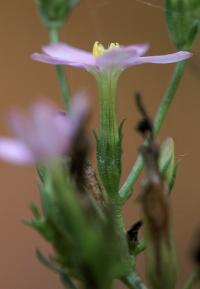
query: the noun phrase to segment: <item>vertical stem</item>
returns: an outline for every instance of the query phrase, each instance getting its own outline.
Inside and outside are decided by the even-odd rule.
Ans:
[[[177,63],[170,83],[166,92],[159,107],[154,119],[154,131],[156,135],[158,134],[166,117],[167,113],[174,98],[176,92],[179,85],[185,69],[186,63],[186,61],[182,61]],[[124,202],[131,196],[133,189],[134,186],[142,170],[143,166],[143,160],[141,156],[138,156],[138,157],[128,177],[125,182],[120,189],[119,193],[120,199],[121,197],[122,202]]]
[[[102,182],[109,197],[113,197],[117,195],[119,183],[121,172],[121,159],[120,140],[116,114],[116,94],[117,78],[119,77],[113,76],[110,72],[106,72],[97,77],[99,89],[100,97],[99,95],[100,103],[100,125],[98,138],[97,145],[97,160],[99,172]]]
[[[132,268],[133,270],[132,261],[129,254],[129,250],[127,241],[126,232],[124,225],[122,213],[122,206],[118,199],[118,189],[121,172],[121,153],[119,129],[118,126],[116,112],[116,94],[118,75],[113,74],[108,71],[96,76],[98,84],[99,91],[100,111],[100,125],[98,138],[97,143],[97,160],[99,172],[101,179],[107,193],[108,201],[111,205],[115,221],[116,229],[118,233],[120,243],[123,249],[124,255],[123,260],[123,264],[124,272],[129,272]]]
[[[170,106],[173,100],[178,87],[183,75],[186,65],[186,61],[180,61],[182,62],[178,62],[176,66],[173,74],[172,79],[168,88],[159,107],[154,119],[154,133],[157,135],[159,132],[161,128],[166,116]]]
[[[126,276],[131,273],[135,270],[135,257],[129,253],[129,248],[127,240],[127,236],[125,227],[123,219],[122,210],[122,205],[117,201],[119,200],[114,200],[112,203],[113,213],[115,221],[116,228],[119,239],[119,242],[122,249],[123,247],[123,260],[120,261],[123,262],[123,272],[124,276]],[[142,289],[146,289],[144,288],[139,288]]]
[[[56,65],[56,70],[59,83],[60,87],[64,102],[66,108],[69,108],[70,104],[70,92],[68,83],[64,68],[62,65]],[[52,43],[57,43],[59,40],[58,30],[56,29],[50,29],[49,32],[49,36]]]

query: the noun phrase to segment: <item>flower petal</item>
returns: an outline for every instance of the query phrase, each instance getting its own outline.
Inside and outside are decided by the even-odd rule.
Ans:
[[[30,147],[34,154],[38,158],[44,161],[61,155],[64,151],[68,149],[69,135],[69,131],[67,118],[60,118],[58,122],[58,117],[57,108],[49,101],[42,100],[37,102],[31,107],[29,119],[30,119],[30,126],[29,130],[30,132],[23,141]]]
[[[192,53],[187,51],[180,51],[175,53],[164,55],[152,56],[148,56],[140,57],[137,62],[137,63],[134,64],[151,63],[164,64],[177,62],[180,61],[190,58],[192,55]],[[134,59],[132,59],[132,62],[134,62]]]
[[[149,44],[147,43],[143,43],[145,44],[138,44],[126,46],[120,46],[123,48],[128,52],[132,53],[136,53],[139,56],[143,55],[147,52],[149,48]]]
[[[0,159],[19,165],[22,165],[31,164],[35,161],[31,152],[24,143],[21,142],[10,138],[0,138]]]
[[[68,61],[66,61],[55,58],[49,56],[41,53],[33,53],[31,56],[32,59],[37,61],[49,64],[58,65],[70,65]]]
[[[54,43],[43,47],[42,49],[44,53],[52,57],[56,58],[60,58],[64,60],[67,60],[71,62],[82,62],[82,61],[87,63],[90,64],[94,63],[94,58],[92,54],[88,52],[74,47],[63,43]]]
[[[94,56],[90,53],[86,51],[67,45],[63,43],[53,43],[55,44],[50,44],[42,48],[44,54],[33,53],[32,58],[34,60],[51,64],[61,64],[74,66],[81,67],[90,67],[95,66],[95,60]]]
[[[133,64],[130,64],[130,59],[135,59],[135,61],[148,50],[148,46],[147,44],[144,44],[140,45],[136,45],[126,46],[121,46],[105,51],[105,53],[101,56],[96,59],[97,66],[98,66],[100,70],[109,69],[114,69],[119,70],[117,69],[122,69]]]

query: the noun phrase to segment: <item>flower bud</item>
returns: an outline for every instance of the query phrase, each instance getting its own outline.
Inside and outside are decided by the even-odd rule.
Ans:
[[[36,2],[37,4],[39,13],[43,21],[49,30],[50,29],[58,29],[62,26],[66,16],[67,16],[73,7],[77,4],[78,4],[79,0],[37,0]]]
[[[165,0],[166,11],[166,15],[168,27],[171,37],[176,46],[178,50],[190,50],[196,38],[199,31],[200,19],[200,0]]]
[[[175,160],[174,143],[173,139],[169,137],[169,138],[166,139],[161,146],[160,150],[159,163],[159,169],[161,174],[164,178],[168,186],[169,191],[171,191],[172,187],[173,187],[176,175],[176,171],[177,165]]]

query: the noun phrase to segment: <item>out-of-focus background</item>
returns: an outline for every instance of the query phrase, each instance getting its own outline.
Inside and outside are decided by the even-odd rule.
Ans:
[[[190,259],[190,250],[195,231],[200,227],[200,212],[199,208],[200,200],[200,133],[199,129],[200,113],[200,50],[197,42],[193,59],[189,63],[178,93],[169,113],[158,140],[162,142],[167,136],[172,136],[176,143],[176,155],[180,161],[177,177],[177,181],[172,196],[172,202],[174,233],[181,271],[180,277],[181,283],[193,268]],[[37,15],[34,0],[17,0],[13,1],[0,1],[0,33],[1,37],[0,52],[0,126],[1,134],[7,133],[5,123],[7,111],[14,106],[25,107],[39,97],[49,97],[61,105],[60,94],[55,72],[52,66],[34,62],[29,58],[32,52],[39,51],[42,44],[48,43],[48,36]],[[21,223],[22,220],[31,216],[28,206],[31,201],[39,203],[34,168],[13,166],[0,162],[0,288],[9,289],[58,289],[62,288],[56,275],[42,266],[35,257],[35,247],[40,248],[44,253],[50,250],[36,233]],[[67,24],[62,31],[62,40],[86,50],[91,50],[94,42],[98,40],[106,45],[112,41],[124,44],[149,42],[152,46],[148,54],[162,54],[176,51],[169,38],[164,17],[164,1],[158,0],[81,0],[79,6],[74,11]],[[127,175],[136,158],[138,145],[143,141],[134,131],[134,127],[139,116],[135,108],[132,95],[134,90],[138,90],[142,93],[149,112],[153,116],[168,84],[174,65],[149,65],[136,66],[124,72],[119,82],[118,111],[119,120],[126,119],[124,133],[123,152],[123,181]],[[98,128],[98,111],[97,90],[95,81],[87,72],[72,68],[66,68],[72,92],[84,90],[89,94],[93,109],[91,127]],[[139,218],[139,210],[137,202],[138,187],[133,196],[125,207],[124,214],[127,228]],[[138,264],[139,272],[144,277],[144,257],[140,256]],[[116,288],[120,288],[121,284],[116,284]]]

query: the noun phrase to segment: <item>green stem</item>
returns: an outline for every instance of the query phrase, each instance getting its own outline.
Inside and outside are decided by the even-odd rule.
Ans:
[[[119,131],[117,122],[116,111],[116,91],[117,81],[118,77],[109,72],[98,76],[97,78],[99,91],[100,107],[100,125],[98,138],[97,143],[97,161],[99,173],[103,184],[108,196],[112,198],[118,196],[117,193],[119,187],[119,183],[121,172],[121,161],[120,140]]]
[[[200,282],[200,269],[197,270],[191,274],[191,275],[187,281],[183,289],[191,289],[195,286]]]
[[[186,61],[182,61],[177,63],[170,83],[168,88],[164,96],[156,114],[154,120],[154,132],[156,136],[159,132],[165,119],[170,106],[174,98],[174,97],[179,85],[185,69],[186,63]],[[134,186],[143,168],[143,160],[141,156],[139,155],[128,177],[125,182],[122,186],[119,191],[119,195],[123,203],[131,196],[133,189]]]
[[[133,259],[131,255],[130,257],[127,239],[126,232],[123,220],[122,211],[122,206],[118,199],[118,191],[119,183],[121,172],[121,147],[119,129],[117,121],[116,108],[116,90],[117,88],[118,74],[108,71],[100,74],[95,75],[97,80],[99,93],[100,111],[100,116],[99,133],[97,139],[97,161],[99,173],[102,182],[106,192],[108,201],[112,209],[115,221],[116,228],[118,235],[120,244],[122,245],[124,256],[122,261],[123,265],[124,274],[130,271],[130,268],[133,269]]]
[[[128,288],[133,289],[147,289],[147,288],[143,283],[140,278],[136,273],[130,273],[130,274],[126,276],[121,279],[122,282],[127,285]]]
[[[124,255],[126,262],[125,260],[124,267],[128,270],[133,269],[132,266],[132,259],[129,253],[128,243],[127,240],[126,231],[123,219],[122,210],[122,206],[116,201],[114,201],[113,204],[113,212],[115,220],[116,228],[117,226],[117,231],[119,235],[121,240],[120,243],[123,245],[124,249]]]
[[[70,104],[70,92],[68,83],[65,72],[64,67],[61,65],[56,65],[56,70],[59,83],[60,87],[64,102],[66,108],[69,108]],[[56,29],[50,29],[49,32],[49,36],[52,43],[56,43],[59,41],[59,37],[58,30]]]

